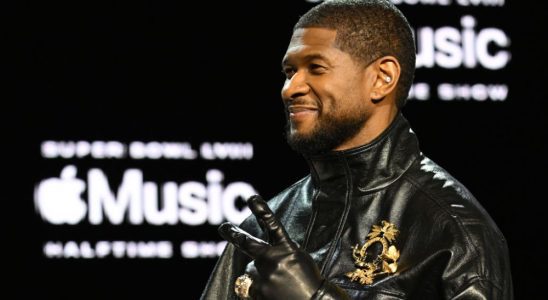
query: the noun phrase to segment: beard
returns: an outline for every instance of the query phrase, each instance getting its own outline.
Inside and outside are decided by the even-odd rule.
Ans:
[[[331,151],[343,143],[355,136],[362,128],[367,118],[367,114],[361,110],[344,115],[339,115],[331,114],[319,115],[317,122],[313,129],[309,133],[303,134],[304,133],[291,132],[291,124],[288,112],[286,115],[287,119],[286,126],[286,139],[289,145],[294,151],[307,155],[315,155],[325,153]]]

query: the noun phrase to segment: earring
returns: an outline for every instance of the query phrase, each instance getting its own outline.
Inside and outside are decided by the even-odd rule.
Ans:
[[[386,82],[389,83],[391,82],[392,78],[390,76],[386,76],[385,79]]]

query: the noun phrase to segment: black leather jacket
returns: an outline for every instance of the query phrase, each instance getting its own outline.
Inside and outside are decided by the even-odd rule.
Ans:
[[[507,245],[503,236],[493,221],[467,189],[448,173],[420,152],[418,142],[406,119],[400,114],[383,134],[367,145],[316,157],[308,157],[311,173],[269,201],[269,205],[284,224],[290,236],[315,259],[323,276],[346,291],[351,299],[513,299],[513,293]],[[383,220],[393,223],[399,231],[394,243],[400,252],[397,272],[376,278],[371,285],[351,280],[346,274],[357,269],[352,253],[352,246],[365,243],[373,225],[380,225]],[[235,278],[243,274],[250,259],[229,244],[218,261],[202,295],[202,299],[237,299],[233,290]],[[265,238],[253,215],[240,225],[243,229],[260,238]],[[330,299],[329,291],[320,291],[317,298]]]

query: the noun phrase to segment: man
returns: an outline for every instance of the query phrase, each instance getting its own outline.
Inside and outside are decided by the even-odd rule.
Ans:
[[[415,45],[411,29],[406,19],[394,5],[384,0],[324,1],[302,16],[295,27],[282,64],[287,78],[281,92],[288,116],[287,141],[293,149],[303,154],[310,166],[311,173],[266,203],[260,196],[251,197],[247,202],[254,214],[238,227],[228,223],[222,224],[218,231],[229,243],[219,260],[202,295],[202,299],[406,299],[512,299],[512,286],[506,241],[490,217],[465,187],[443,169],[420,152],[417,139],[401,112],[413,78],[415,61]]]

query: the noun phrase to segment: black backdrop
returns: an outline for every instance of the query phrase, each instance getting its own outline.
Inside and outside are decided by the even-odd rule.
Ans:
[[[184,240],[217,241],[216,225],[203,222],[195,226],[180,223],[158,225],[101,222],[55,225],[40,217],[34,194],[39,182],[60,175],[61,169],[70,164],[78,167],[78,177],[85,178],[85,171],[95,168],[107,174],[112,191],[121,183],[124,170],[139,168],[146,180],[158,183],[204,181],[207,169],[221,169],[225,182],[247,181],[267,199],[306,174],[308,169],[301,157],[288,148],[283,137],[284,118],[279,93],[284,78],[280,71],[280,61],[298,16],[314,5],[303,0],[287,1],[156,2],[150,1],[114,2],[28,2],[17,11],[12,33],[21,49],[17,57],[18,69],[24,75],[17,83],[20,126],[5,128],[16,133],[17,156],[21,161],[13,198],[8,200],[17,204],[17,214],[5,213],[10,220],[9,235],[16,238],[14,249],[19,277],[12,277],[29,287],[17,292],[25,294],[33,292],[60,299],[123,299],[147,296],[158,299],[179,298],[198,299],[215,262],[215,258],[181,258],[179,244]],[[504,31],[510,39],[511,59],[504,68],[492,71],[482,67],[446,69],[439,67],[418,69],[416,82],[429,82],[433,87],[441,83],[501,83],[508,86],[508,96],[504,101],[439,100],[433,88],[428,100],[411,100],[403,111],[419,137],[422,150],[466,185],[491,214],[507,238],[510,249],[516,299],[526,299],[536,295],[544,282],[542,244],[546,242],[543,210],[546,161],[546,131],[545,47],[541,41],[546,38],[545,8],[508,2],[501,6],[465,6],[457,4],[482,1],[457,1],[447,6],[422,4],[418,1],[403,1],[411,4],[399,5],[414,27],[428,26],[461,28],[461,15],[472,15],[476,21],[476,29],[494,27]],[[115,159],[45,157],[40,151],[44,141],[116,141],[124,146],[136,141],[183,141],[195,145],[216,141],[252,143],[254,158],[236,160],[132,159],[127,157]],[[46,257],[43,246],[49,241],[89,241],[92,245],[99,240],[144,241],[173,241],[173,255],[169,258],[117,258],[112,255],[102,258]],[[490,47],[491,54],[501,49]]]

